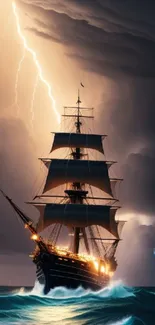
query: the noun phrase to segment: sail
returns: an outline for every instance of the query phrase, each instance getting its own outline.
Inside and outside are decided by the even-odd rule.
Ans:
[[[45,164],[48,168],[48,174],[44,188],[43,193],[63,184],[77,182],[82,183],[86,183],[93,186],[97,187],[111,196],[112,196],[111,186],[109,177],[108,172],[108,166],[109,168],[108,162],[102,161],[73,160],[61,159],[52,159],[52,161],[45,161],[43,160]]]
[[[117,197],[116,192],[116,185],[124,180],[120,178],[117,178],[119,179],[113,178],[110,179],[111,183],[111,187],[112,191],[114,197]]]
[[[55,133],[54,138],[53,144],[51,149],[51,153],[52,152],[57,149],[66,147],[69,148],[85,148],[94,149],[102,153],[104,153],[103,147],[102,144],[102,138],[106,136],[91,134],[65,133]]]
[[[34,203],[34,205],[40,212],[40,216],[37,228],[39,232],[43,230],[50,225],[55,223],[59,223],[64,225],[68,227],[85,227],[93,225],[99,225],[111,232],[111,225],[116,222],[114,219],[117,208],[111,209],[111,206],[97,205],[75,204],[59,204],[53,203],[55,204],[48,203],[44,205],[40,205]]]
[[[123,221],[118,221],[118,231],[119,237],[120,237],[124,226],[126,222],[126,221],[121,220]]]
[[[115,221],[114,218],[111,218],[111,232],[113,235],[114,236],[117,238],[120,238],[123,227],[126,222],[127,221]]]

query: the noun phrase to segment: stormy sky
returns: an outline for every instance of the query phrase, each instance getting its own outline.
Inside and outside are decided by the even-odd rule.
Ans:
[[[108,138],[105,142],[106,158],[119,161],[113,172],[124,178],[124,182],[117,190],[123,208],[119,212],[119,217],[130,221],[125,225],[117,256],[119,265],[114,279],[122,279],[127,285],[155,285],[155,281],[152,275],[155,268],[155,258],[152,251],[155,246],[155,229],[154,225],[155,203],[155,173],[154,169],[155,161],[155,87],[155,1],[134,0],[126,1],[116,0],[16,0],[22,31],[28,43],[36,52],[45,77],[51,85],[58,111],[62,114],[62,106],[67,104],[71,105],[76,102],[77,89],[81,80],[85,86],[81,93],[83,104],[95,106],[95,119],[96,131],[108,134]],[[0,153],[1,160],[0,177],[1,187],[26,211],[36,220],[37,214],[35,210],[25,205],[24,201],[30,200],[40,189],[43,184],[44,171],[37,158],[48,154],[52,140],[50,132],[58,130],[58,124],[48,96],[47,88],[39,81],[34,98],[34,106],[32,107],[33,91],[37,76],[37,70],[30,54],[26,53],[18,75],[19,62],[23,56],[23,47],[17,31],[15,19],[12,9],[12,1],[0,2],[0,66],[1,70],[0,85]],[[2,197],[0,197],[0,217],[0,261],[2,265],[0,272],[0,284],[15,284],[33,284],[35,277],[35,269],[27,256],[33,248],[28,235],[22,227]]]

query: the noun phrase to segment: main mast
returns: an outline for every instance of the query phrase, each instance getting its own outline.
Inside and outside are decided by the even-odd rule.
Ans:
[[[71,203],[76,203],[83,204],[83,199],[82,194],[85,194],[80,191],[82,191],[82,187],[80,182],[75,182],[71,184],[72,188],[75,192],[70,198]],[[73,252],[77,255],[79,251],[80,235],[81,234],[80,230],[83,230],[79,228],[81,227],[74,227],[74,235]],[[81,127],[82,123],[80,120],[80,104],[81,102],[80,97],[80,93],[78,88],[78,92],[77,109],[77,113],[75,125],[76,129],[76,133],[79,134],[81,133]],[[72,154],[74,160],[79,160],[81,159],[83,155],[81,152],[81,148],[76,147]],[[86,240],[86,235],[85,237],[85,242]],[[88,244],[86,244],[87,246],[88,248]],[[67,194],[69,194],[68,192]]]
[[[65,191],[65,192],[69,197],[70,203],[75,204],[83,204],[84,199],[88,193],[88,191],[86,191],[82,188],[82,184],[79,182],[75,182],[71,183],[70,189]],[[88,253],[90,253],[88,242],[86,235],[85,228],[75,227],[73,229],[73,234],[74,238],[73,243],[73,253],[78,254],[79,251],[80,237],[82,235],[84,240],[85,246]],[[80,97],[80,92],[78,88],[78,98],[76,104],[78,105],[74,107],[64,107],[67,108],[72,108],[77,109],[77,111],[75,115],[63,115],[66,116],[71,117],[75,117],[76,119],[75,124],[75,128],[76,134],[81,134],[81,129],[82,123],[80,119],[80,106],[81,102]],[[73,160],[81,160],[84,155],[82,152],[80,147],[76,147],[71,153]]]

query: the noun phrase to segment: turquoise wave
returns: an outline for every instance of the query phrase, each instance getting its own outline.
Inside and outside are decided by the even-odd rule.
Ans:
[[[47,296],[43,296],[43,288],[37,282],[33,289],[29,290],[22,288],[19,289],[3,288],[3,295],[1,289],[0,302],[0,324],[11,325],[45,325],[49,324],[60,325],[129,325],[137,325],[141,324],[150,325],[155,325],[155,288],[130,288],[125,286],[120,282],[114,282],[108,287],[97,292],[93,292],[90,290],[85,290],[80,287],[75,290],[71,290],[61,287],[53,289],[50,292]]]

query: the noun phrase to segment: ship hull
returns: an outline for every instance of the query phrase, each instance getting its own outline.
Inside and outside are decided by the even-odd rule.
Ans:
[[[86,289],[90,289],[94,291],[100,290],[102,288],[108,285],[109,281],[109,276],[105,274],[99,275],[94,269],[90,263],[81,261],[76,259],[57,255],[52,253],[40,253],[34,258],[34,262],[37,268],[36,272],[37,278],[40,284],[44,285],[44,294],[46,294],[53,288],[62,286],[67,288],[74,289],[78,288],[80,286]]]

